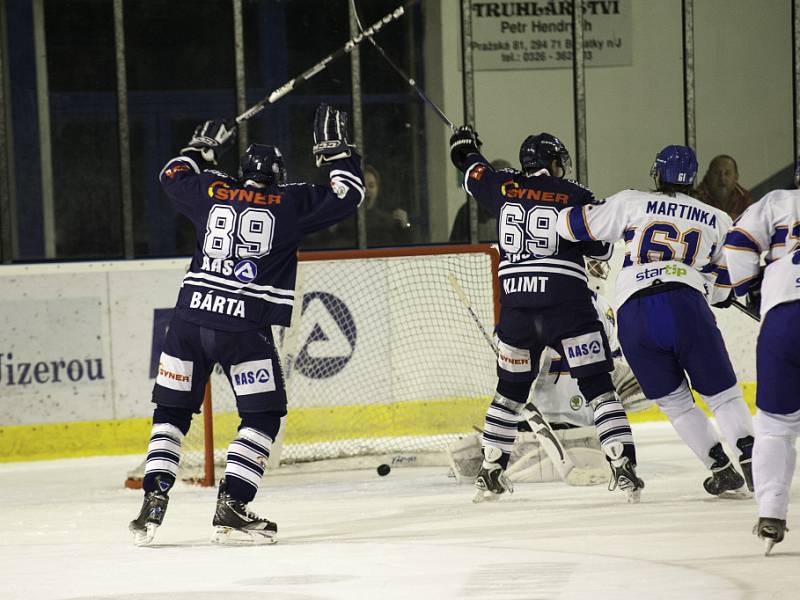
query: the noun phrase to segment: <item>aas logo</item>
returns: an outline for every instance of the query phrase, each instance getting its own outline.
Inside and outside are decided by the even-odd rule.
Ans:
[[[257,277],[257,269],[256,265],[252,260],[244,259],[237,263],[234,269],[234,274],[239,281],[243,283],[250,283]]]
[[[310,332],[306,326],[301,332],[305,337],[292,366],[311,379],[320,379],[332,377],[342,371],[352,357],[356,346],[357,328],[351,312],[341,299],[330,293],[318,291],[307,293],[303,297],[302,309],[303,321],[311,323]]]

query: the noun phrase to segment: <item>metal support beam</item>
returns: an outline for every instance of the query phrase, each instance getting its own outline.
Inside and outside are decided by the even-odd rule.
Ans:
[[[583,0],[572,0],[572,45],[573,49],[572,58],[575,141],[576,141],[575,156],[576,179],[583,185],[588,185],[587,150],[586,110],[584,58],[583,47],[584,32],[583,28],[584,18],[584,7]]]
[[[42,219],[44,246],[44,258],[53,259],[56,255],[56,239],[54,206],[51,131],[49,103],[49,94],[44,15],[44,0],[33,0],[32,9],[33,17],[37,104],[41,173]]]
[[[792,7],[792,21],[793,27],[792,31],[793,53],[792,65],[793,67],[793,102],[794,134],[793,159],[796,160],[800,154],[800,0],[793,0]]]
[[[13,137],[9,87],[8,82],[10,77],[8,69],[5,3],[0,2],[0,258],[4,264],[10,263],[16,256],[16,231],[14,178],[13,165]]]
[[[686,145],[696,150],[695,102],[695,73],[694,54],[695,50],[694,41],[694,0],[682,0],[683,44],[684,103],[684,136]]]
[[[357,45],[350,53],[352,90],[352,115],[351,122],[355,144],[362,157],[366,155],[363,125],[362,97],[360,63],[360,49]],[[367,247],[368,237],[366,226],[366,202],[362,202],[357,212],[357,247],[363,249]],[[361,32],[352,2],[348,2],[348,9],[350,34],[353,38]]]
[[[128,98],[123,0],[113,0],[114,18],[115,49],[116,65],[118,129],[120,170],[121,213],[123,246],[124,258],[133,258],[135,253],[134,244],[134,225],[132,193],[132,179],[130,159],[130,128],[128,114]]]
[[[475,98],[472,38],[472,23],[471,0],[461,0],[461,22],[462,70],[463,108],[465,124],[475,125]],[[478,243],[478,206],[476,200],[467,193],[469,221],[469,243]]]
[[[241,114],[245,112],[248,107],[246,95],[246,74],[244,54],[244,42],[242,8],[242,0],[232,0],[232,4],[234,27],[234,41],[236,106],[236,114]],[[243,154],[249,144],[248,122],[245,120],[238,124],[238,140],[239,156]]]

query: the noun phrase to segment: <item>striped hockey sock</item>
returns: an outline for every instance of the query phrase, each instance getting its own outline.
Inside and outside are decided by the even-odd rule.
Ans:
[[[228,493],[238,500],[248,503],[254,499],[259,487],[270,453],[271,446],[273,441],[270,437],[253,428],[245,427],[238,431],[238,435],[228,447],[225,477]]]
[[[485,417],[482,439],[482,445],[495,447],[502,451],[502,456],[498,462],[505,469],[508,463],[516,439],[519,420],[519,412],[522,408],[523,404],[510,399],[497,393],[490,406]]]
[[[153,425],[149,443],[142,489],[146,492],[154,491],[158,489],[163,492],[168,491],[175,482],[181,455],[181,443],[184,436],[180,429],[169,423],[157,423]]]
[[[618,397],[615,392],[608,392],[597,397],[589,403],[594,412],[594,422],[601,445],[604,446],[616,441],[621,442],[624,448],[623,455],[628,457],[635,466],[637,462],[633,438],[628,418]]]

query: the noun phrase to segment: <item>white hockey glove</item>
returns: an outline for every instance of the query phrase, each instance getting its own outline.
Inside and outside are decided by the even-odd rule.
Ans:
[[[182,155],[188,152],[199,152],[204,160],[217,165],[217,158],[234,142],[236,131],[236,126],[223,120],[209,120],[197,126],[191,139],[188,146],[180,150]]]
[[[322,102],[316,109],[313,134],[314,143],[312,151],[316,160],[316,166],[319,167],[324,163],[342,159],[352,155],[352,146],[349,141],[348,122],[348,114],[333,108]]]

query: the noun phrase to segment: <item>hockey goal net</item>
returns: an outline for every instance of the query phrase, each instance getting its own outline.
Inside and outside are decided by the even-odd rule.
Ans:
[[[296,304],[290,328],[273,328],[287,386],[288,412],[276,449],[281,465],[323,460],[384,456],[416,463],[418,456],[442,451],[447,443],[481,424],[494,387],[495,371],[493,353],[479,326],[490,333],[498,316],[497,252],[488,245],[301,253],[298,272]],[[222,474],[228,444],[234,438],[239,421],[234,395],[226,377],[217,366],[206,395],[202,419],[196,418],[184,442],[180,478],[210,485]],[[143,464],[129,474],[128,485],[134,487],[143,475]],[[466,295],[474,316],[463,301]],[[381,464],[374,458],[369,464]]]

